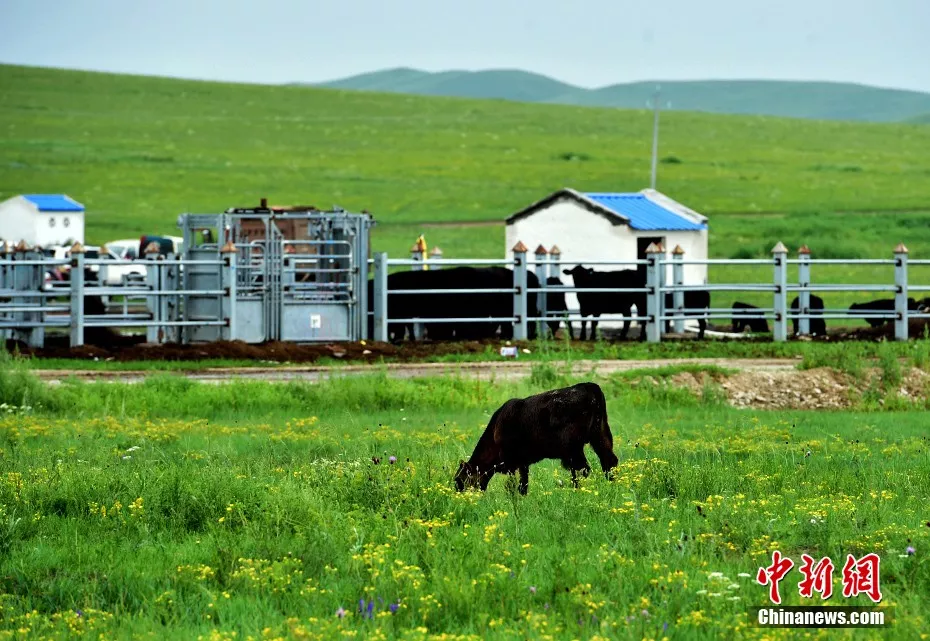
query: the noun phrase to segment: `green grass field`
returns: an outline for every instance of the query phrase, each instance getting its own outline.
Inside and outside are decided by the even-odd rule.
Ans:
[[[775,549],[799,562],[800,553],[830,557],[836,565],[833,605],[870,603],[866,597],[841,598],[840,570],[847,554],[880,553],[883,605],[894,607],[895,626],[879,633],[882,638],[917,639],[926,629],[930,536],[926,498],[930,490],[930,461],[922,412],[754,412],[729,409],[710,388],[701,397],[673,387],[632,386],[630,374],[602,379],[620,464],[613,482],[593,473],[576,491],[555,461],[532,467],[528,497],[514,496],[504,478],[494,478],[486,495],[453,492],[451,480],[457,460],[468,457],[490,414],[505,399],[573,382],[543,366],[526,382],[484,382],[455,379],[389,380],[377,375],[316,385],[236,383],[223,387],[190,383],[163,374],[139,385],[69,384],[47,389],[15,366],[0,373],[0,400],[33,408],[0,418],[0,577],[0,638],[335,639],[642,639],[793,638],[790,631],[753,629],[745,608],[766,603],[768,589],[753,582]],[[797,567],[780,585],[786,604],[799,604]],[[876,638],[875,631],[822,631],[816,638]]]
[[[6,66],[0,66],[0,196],[37,192],[67,192],[87,206],[87,241],[100,242],[152,232],[172,233],[179,212],[218,212],[228,207],[255,204],[264,195],[273,203],[331,205],[371,210],[379,222],[374,247],[403,255],[428,221],[496,221],[561,187],[606,191],[638,190],[648,184],[652,118],[650,112],[347,92],[309,88],[239,85]],[[711,217],[713,255],[768,249],[777,241],[806,243],[819,253],[849,249],[858,255],[884,255],[896,242],[921,243],[927,235],[926,215],[891,212],[924,211],[930,207],[930,129],[917,125],[841,123],[758,117],[722,116],[680,112],[664,116],[660,156],[680,162],[660,164],[659,189]],[[450,255],[502,255],[504,235],[499,228],[433,231]],[[887,213],[851,217],[836,211],[879,211]],[[761,218],[731,213],[790,212]]]

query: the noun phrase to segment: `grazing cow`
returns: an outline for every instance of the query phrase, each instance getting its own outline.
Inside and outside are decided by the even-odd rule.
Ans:
[[[645,293],[627,292],[577,292],[581,317],[591,316],[591,340],[595,340],[598,317],[604,313],[618,313],[629,317],[632,305],[636,304],[639,316],[645,316]],[[597,271],[579,265],[570,270],[563,270],[564,274],[572,276],[575,288],[633,288],[644,287],[644,272],[637,270]],[[580,340],[587,340],[586,320],[582,317],[581,324]],[[625,339],[632,321],[624,321],[620,337]]]
[[[849,308],[850,316],[855,317],[862,313],[895,312],[895,298],[889,299],[881,299],[863,303],[854,303]],[[878,327],[893,321],[893,318],[863,318],[872,327]],[[919,303],[913,298],[908,298],[907,303],[908,311],[920,311],[920,305],[926,301]]]
[[[732,310],[733,308],[732,331],[735,333],[742,333],[748,327],[752,333],[768,333],[770,330],[766,319],[749,319],[741,317],[745,315],[757,314],[754,310],[760,309],[755,306],[737,301],[733,303]]]
[[[823,336],[827,334],[825,320],[821,318],[809,318],[809,325],[810,334],[816,336]],[[810,313],[815,316],[822,315],[824,307],[823,299],[811,293],[810,298]],[[799,309],[799,297],[795,297],[790,304],[790,308],[795,312]],[[793,333],[798,336],[799,326],[799,319],[794,318],[792,321]]]
[[[494,413],[468,461],[461,461],[455,479],[456,490],[461,491],[468,487],[486,490],[489,482],[495,473],[513,474],[519,472],[519,493],[527,495],[529,466],[544,459],[559,459],[564,467],[571,471],[573,484],[577,487],[577,474],[580,470],[585,477],[591,472],[583,447],[589,443],[597,455],[606,476],[617,465],[618,459],[613,450],[613,439],[608,422],[605,397],[600,387],[596,383],[584,382],[570,387],[549,391],[522,399],[509,399]]]
[[[700,311],[688,311],[684,313],[684,317],[698,316],[699,331],[698,338],[703,339],[707,325],[706,314],[703,310],[710,307],[710,292],[706,290],[689,290],[684,292],[683,308],[690,310],[702,310]],[[674,302],[673,293],[670,292],[665,294],[665,308],[667,316],[674,308]],[[666,321],[665,325],[667,334],[671,332],[671,321]]]

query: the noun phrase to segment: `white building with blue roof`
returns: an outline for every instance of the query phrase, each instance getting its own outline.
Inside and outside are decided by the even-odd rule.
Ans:
[[[645,258],[645,250],[651,243],[661,243],[668,257],[677,245],[684,250],[685,259],[706,259],[708,255],[708,229],[707,218],[659,192],[651,189],[629,193],[586,193],[567,188],[557,191],[506,218],[505,257],[513,258],[512,248],[521,240],[531,253],[540,245],[550,251],[554,245],[560,249],[560,264],[564,270],[580,264],[600,271],[632,269],[634,265],[599,266],[587,264],[591,261],[619,261]],[[685,284],[707,284],[707,265],[686,265],[684,271]],[[568,307],[577,309],[577,297],[573,294],[566,294]],[[666,277],[671,283],[672,275],[670,266]],[[618,326],[618,323],[604,323],[605,326]],[[558,274],[565,282],[566,276]],[[567,284],[572,284],[569,276]]]
[[[26,245],[47,247],[70,244],[76,241],[84,243],[85,223],[83,205],[65,194],[26,194],[16,196],[0,203],[0,239],[15,244],[25,240]]]

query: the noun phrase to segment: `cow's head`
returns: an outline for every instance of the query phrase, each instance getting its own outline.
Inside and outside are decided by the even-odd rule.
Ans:
[[[562,271],[565,275],[569,275],[575,278],[579,277],[579,276],[583,277],[590,274],[594,271],[592,268],[588,268],[578,265],[570,270],[566,269]]]
[[[476,466],[464,460],[461,460],[455,478],[455,482],[456,490],[460,492],[466,489],[485,489],[481,487],[481,475]]]

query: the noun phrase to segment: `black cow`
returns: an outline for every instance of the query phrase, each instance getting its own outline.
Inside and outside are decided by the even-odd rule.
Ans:
[[[827,334],[825,320],[821,318],[809,318],[809,325],[810,334],[816,336],[823,336]],[[824,307],[823,299],[811,293],[810,298],[810,314],[815,316],[822,315]],[[795,297],[790,304],[790,308],[796,313],[799,308],[799,297]],[[793,332],[797,337],[799,328],[799,320],[795,318],[792,321]]]
[[[513,271],[502,267],[472,267],[465,266],[435,270],[402,271],[387,275],[388,290],[424,290],[423,293],[388,295],[388,318],[415,318],[430,319],[453,318],[496,318],[513,316],[513,294],[508,292],[496,293],[425,293],[433,289],[509,289],[513,287]],[[513,324],[508,322],[479,321],[459,322],[423,322],[425,337],[431,340],[474,340],[493,337],[500,329],[501,338],[513,338]],[[393,342],[400,342],[408,332],[412,340],[414,335],[412,323],[389,323],[389,339]],[[547,294],[547,304],[554,310],[565,309],[564,293]],[[530,291],[527,295],[527,316],[538,316],[538,294]],[[527,289],[539,289],[539,281],[534,272],[527,272]],[[369,307],[373,309],[374,281],[368,280]],[[528,338],[536,337],[536,322],[528,322]],[[373,316],[368,317],[369,336],[373,336],[374,323]],[[556,330],[559,322],[554,321]]]
[[[855,317],[862,313],[895,312],[895,298],[890,299],[881,299],[863,303],[854,303],[849,308],[850,316]],[[863,318],[872,327],[878,327],[893,321],[893,318]],[[919,311],[921,305],[924,301],[919,302],[912,298],[908,298],[907,303],[908,311]]]
[[[591,340],[595,340],[598,317],[605,313],[615,313],[630,317],[632,305],[636,304],[638,316],[645,316],[646,308],[646,294],[633,292],[577,292],[581,317],[591,316]],[[579,265],[570,270],[562,270],[567,275],[572,276],[575,288],[634,288],[645,287],[644,271],[635,269],[630,270],[598,271]],[[586,320],[582,317],[580,339],[587,340]],[[627,336],[631,321],[624,321],[620,337],[624,338]],[[644,337],[642,331],[640,337]]]
[[[567,313],[567,307],[565,299],[565,294],[562,292],[553,292],[549,291],[546,295],[546,306],[547,316],[551,316],[557,319]],[[556,334],[562,321],[553,319],[546,322],[552,336],[555,337]],[[562,280],[556,277],[551,276],[547,278],[547,286],[565,286]],[[564,320],[570,338],[574,339],[573,327],[571,321]]]
[[[752,333],[768,333],[770,330],[766,318],[754,319],[743,318],[744,315],[757,315],[758,307],[737,301],[733,303],[732,310],[733,308],[732,331],[735,333],[742,333],[748,327]]]
[[[690,310],[701,310],[699,311],[688,311],[684,313],[684,317],[689,317],[698,316],[699,331],[698,338],[703,339],[707,325],[706,314],[703,310],[710,307],[710,292],[706,290],[689,290],[684,292],[683,303],[683,308]],[[665,293],[665,314],[668,315],[674,310],[674,301],[673,292]],[[667,333],[671,333],[671,321],[666,321],[665,327]]]
[[[508,400],[494,413],[468,461],[461,461],[455,477],[456,490],[461,491],[468,487],[486,490],[489,482],[495,473],[513,474],[519,470],[519,493],[527,495],[529,466],[545,459],[560,459],[563,467],[571,471],[573,484],[577,487],[577,474],[579,470],[586,478],[591,470],[584,453],[584,446],[589,443],[597,455],[606,476],[617,465],[618,459],[613,450],[613,439],[608,422],[605,397],[600,387],[596,383],[584,382],[565,388],[553,390],[525,398]]]

